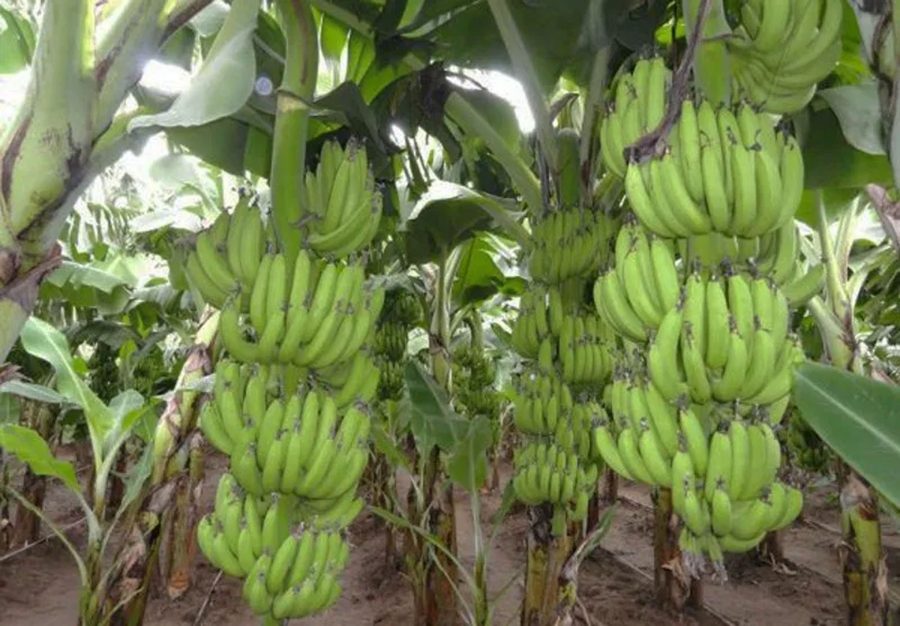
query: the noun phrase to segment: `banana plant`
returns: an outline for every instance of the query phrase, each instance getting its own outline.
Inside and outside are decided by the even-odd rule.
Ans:
[[[85,486],[80,485],[72,462],[58,459],[38,432],[25,426],[6,424],[0,427],[0,446],[26,464],[37,474],[56,478],[75,496],[86,520],[88,533],[85,548],[80,551],[57,525],[36,508],[21,494],[7,486],[6,490],[9,495],[41,517],[70,552],[77,565],[80,579],[79,624],[88,625],[108,624],[113,609],[108,596],[108,583],[122,562],[117,560],[111,567],[105,560],[110,548],[110,541],[129,506],[141,492],[146,478],[150,474],[153,446],[147,445],[140,460],[129,469],[125,493],[118,509],[108,516],[107,507],[107,489],[119,451],[130,438],[138,434],[149,440],[153,435],[149,427],[154,417],[152,406],[137,392],[130,389],[118,394],[107,404],[103,403],[78,373],[67,341],[61,332],[48,323],[32,317],[25,324],[22,335],[22,345],[30,354],[49,363],[55,373],[57,394],[83,412],[87,426],[93,462],[93,481]],[[6,393],[17,392],[7,386]]]
[[[393,511],[372,506],[373,512],[407,535],[406,567],[412,583],[416,618],[427,625],[455,623],[460,619],[469,626],[486,626],[491,623],[494,598],[488,596],[486,575],[492,536],[484,537],[479,492],[487,477],[487,451],[493,440],[493,427],[485,416],[467,419],[457,414],[451,407],[447,393],[422,363],[413,361],[407,365],[405,376],[408,392],[409,430],[418,452],[412,460],[393,443],[382,439],[377,445],[399,467],[406,469],[413,478],[406,508],[398,507]],[[455,508],[435,516],[435,505],[442,506],[440,490],[451,490],[454,484],[467,491],[472,504],[475,567],[470,572],[461,561],[456,540]],[[493,521],[495,534],[513,502],[508,493],[500,512]],[[469,593],[464,593],[458,583],[459,578]]]
[[[865,365],[860,347],[856,307],[861,285],[865,280],[866,272],[851,274],[850,255],[861,210],[865,205],[857,199],[852,201],[833,223],[828,216],[825,193],[817,192],[816,197],[818,243],[826,273],[824,296],[814,296],[808,306],[822,339],[825,359],[835,368],[861,376],[865,375]],[[887,589],[878,582],[886,575],[886,560],[882,539],[878,490],[856,468],[869,468],[868,464],[859,465],[858,453],[839,461],[838,473],[842,516],[843,542],[849,554],[842,559],[849,623],[858,626],[888,623],[889,603]],[[833,440],[835,424],[823,425],[820,413],[835,415],[834,407],[824,407],[820,397],[821,388],[815,381],[834,379],[836,393],[846,384],[840,378],[808,367],[798,374],[798,400],[806,420]],[[851,431],[866,423],[866,429],[871,431],[883,415],[880,408],[872,406],[874,413],[867,418],[858,418],[862,413],[839,404],[838,414],[848,423],[841,425]],[[889,443],[892,438],[875,426],[880,445]],[[838,450],[846,450],[845,444],[838,444]]]
[[[129,129],[129,122],[138,115],[136,111],[118,112],[140,76],[144,62],[212,0],[133,0],[106,4],[97,12],[92,0],[76,0],[69,2],[49,2],[44,4],[40,32],[31,62],[30,82],[14,120],[4,129],[0,145],[0,215],[0,308],[6,321],[0,341],[0,360],[6,357],[34,307],[38,285],[61,261],[54,244],[75,202],[88,183],[133,145],[134,140],[147,134],[147,129]]]

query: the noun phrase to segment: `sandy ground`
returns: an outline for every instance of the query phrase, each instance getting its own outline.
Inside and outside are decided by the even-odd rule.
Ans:
[[[582,624],[617,626],[684,624],[708,625],[827,626],[842,624],[842,591],[836,551],[839,517],[826,489],[810,492],[804,520],[785,532],[784,543],[789,566],[776,568],[745,556],[728,560],[729,582],[723,585],[707,583],[704,589],[705,609],[688,613],[681,621],[655,608],[652,591],[652,517],[649,496],[642,486],[624,484],[613,527],[596,552],[584,563],[579,580],[580,609],[576,616]],[[329,612],[302,622],[311,626],[412,625],[412,597],[407,579],[384,559],[385,532],[381,522],[366,513],[352,526],[353,553],[344,577],[344,594]],[[0,626],[72,626],[76,621],[78,575],[72,560],[59,541],[49,541],[0,563]],[[240,599],[240,581],[223,577],[210,593],[217,571],[199,557],[194,587],[176,602],[155,593],[144,621],[149,626],[183,626],[197,623],[198,612],[208,596],[210,601],[199,623],[214,626],[235,626],[259,623]],[[522,513],[507,518],[491,544],[489,579],[495,607],[493,625],[518,624],[518,608],[521,597],[527,523]],[[468,495],[457,494],[459,549],[465,563],[471,567],[473,524]],[[891,522],[885,524],[893,596],[900,597],[900,537]],[[63,490],[53,488],[48,497],[48,512],[61,523],[78,519],[78,513]],[[204,495],[208,509],[224,461],[213,457]],[[483,497],[484,520],[499,506],[500,494]],[[80,542],[83,527],[71,530],[72,539]]]

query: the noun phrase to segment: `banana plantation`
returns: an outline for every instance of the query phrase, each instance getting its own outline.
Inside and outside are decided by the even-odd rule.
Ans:
[[[900,626],[900,36],[900,0],[0,0],[0,625],[529,626]]]

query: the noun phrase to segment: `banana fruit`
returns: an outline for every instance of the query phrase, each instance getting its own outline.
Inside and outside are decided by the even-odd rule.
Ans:
[[[369,170],[365,149],[352,139],[343,150],[337,142],[328,141],[323,146],[316,172],[307,171],[304,189],[306,210],[309,212],[301,228],[305,230],[305,244],[311,250],[322,256],[344,257],[354,253],[369,245],[377,233],[382,213],[382,196],[375,188],[374,178]]]
[[[259,210],[253,205],[254,201],[248,194],[242,194],[232,214],[222,212],[211,227],[197,234],[193,248],[188,252],[185,265],[185,271],[190,283],[207,303],[220,310],[229,298],[236,297],[242,302],[247,299],[257,279],[259,264],[267,244],[267,236]]]
[[[747,238],[757,237],[775,230],[793,218],[802,197],[804,172],[800,148],[793,137],[776,133],[773,120],[745,103],[733,108],[725,107],[715,110],[709,101],[688,99],[681,103],[679,117],[666,138],[668,149],[641,162],[626,163],[624,154],[627,147],[657,127],[664,113],[672,76],[660,57],[639,60],[633,70],[618,77],[610,97],[610,108],[600,125],[601,155],[608,170],[623,179],[629,205],[642,224],[656,235],[667,238],[686,238],[714,233]],[[779,0],[768,0],[768,4],[787,5]],[[827,0],[832,5],[840,0]]]
[[[469,416],[483,415],[495,421],[500,413],[501,398],[495,387],[497,372],[493,361],[485,355],[483,346],[469,344],[456,347],[452,352],[451,361],[454,404],[460,409],[461,414]]]
[[[785,2],[781,0],[753,0],[741,4],[740,25],[726,42],[732,60],[733,78],[736,92],[768,112],[778,114],[794,113],[806,106],[815,93],[817,84],[828,76],[837,65],[842,49],[841,39],[843,8],[840,0],[806,0],[794,2]]]
[[[222,343],[231,356],[240,361],[267,364],[292,364],[299,367],[320,369],[347,362],[361,349],[371,333],[383,306],[385,296],[383,287],[367,286],[364,281],[364,270],[361,263],[329,263],[312,259],[306,251],[300,250],[292,272],[287,271],[285,259],[281,254],[267,255],[260,265],[262,275],[251,292],[248,315],[242,316],[240,299],[232,297],[223,305],[219,328]]]
[[[198,234],[185,268],[190,282],[208,303],[221,310],[217,337],[228,356],[217,362],[212,395],[201,408],[199,427],[209,442],[230,458],[230,470],[220,478],[214,510],[198,524],[198,544],[208,559],[227,574],[244,578],[243,597],[253,611],[270,623],[308,616],[332,606],[341,593],[340,576],[350,555],[344,532],[366,505],[356,492],[369,458],[370,408],[377,399],[382,372],[380,350],[405,351],[407,330],[391,335],[387,345],[377,331],[387,296],[384,286],[366,279],[366,254],[358,255],[377,237],[383,202],[369,169],[364,151],[352,140],[344,150],[334,141],[324,144],[316,171],[307,174],[303,194],[304,216],[297,224],[303,244],[300,250],[280,250],[271,219],[266,224],[248,196],[242,196],[232,214],[223,212],[210,228]],[[410,324],[419,317],[408,299],[392,297],[393,318]]]
[[[587,512],[586,504],[595,488],[599,473],[598,465],[590,462],[585,463],[581,454],[553,443],[538,443],[532,442],[517,451],[515,462],[515,472],[513,484],[517,497],[523,502],[530,505],[549,503],[565,508],[569,520],[578,522],[583,520]]]
[[[533,225],[529,264],[530,273],[535,280],[550,284],[557,284],[572,278],[588,276],[596,272],[605,260],[605,242],[610,238],[613,228],[613,222],[601,212],[585,212],[576,207],[570,207],[548,213]]]
[[[672,76],[661,57],[638,59],[632,71],[621,74],[614,83],[613,92],[608,99],[609,105],[607,113],[601,122],[600,129],[602,157],[606,167],[620,178],[625,178],[626,171],[625,150],[642,136],[654,130],[662,120],[671,83]]]
[[[410,330],[418,323],[422,316],[420,303],[414,294],[405,289],[393,289],[386,294],[386,301],[379,319],[372,344],[376,362],[380,372],[380,378],[377,388],[377,397],[381,400],[398,400],[402,397],[405,386],[405,371],[407,359],[407,346]]]

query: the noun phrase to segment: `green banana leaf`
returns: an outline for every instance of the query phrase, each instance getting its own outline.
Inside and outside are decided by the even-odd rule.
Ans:
[[[820,364],[806,363],[797,370],[794,393],[796,403],[803,417],[822,439],[838,453],[842,459],[867,480],[894,506],[900,506],[900,480],[896,477],[900,465],[900,387],[879,382],[869,378]]]

